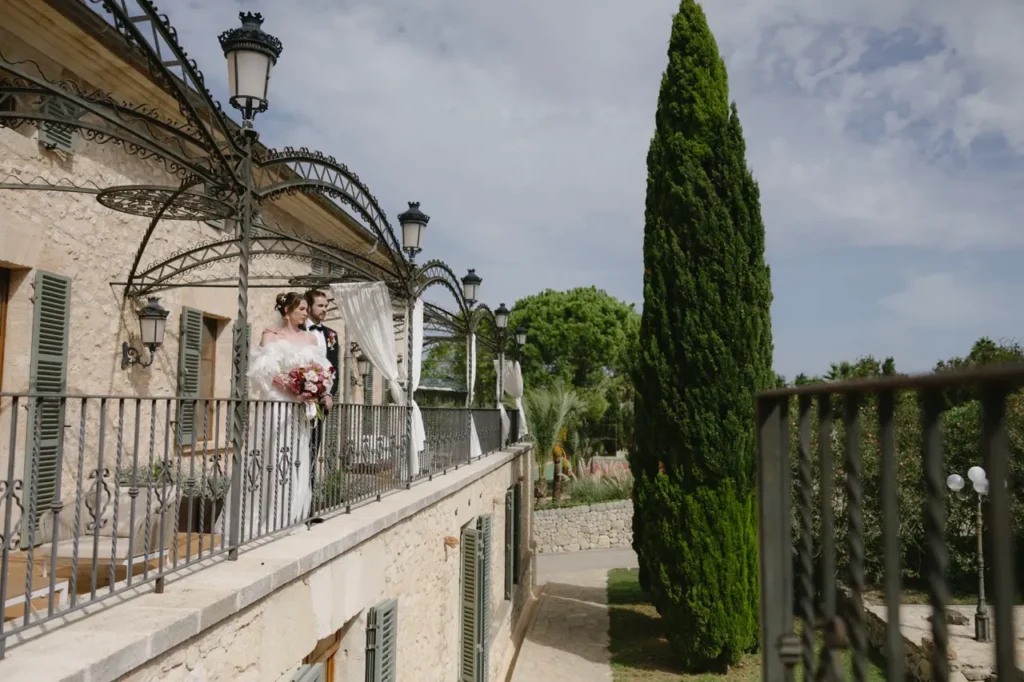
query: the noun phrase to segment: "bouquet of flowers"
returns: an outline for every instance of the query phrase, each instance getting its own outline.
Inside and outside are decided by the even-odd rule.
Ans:
[[[324,415],[321,402],[325,396],[329,396],[334,385],[335,371],[333,367],[326,368],[316,363],[294,368],[278,377],[275,381],[279,386],[295,395],[307,406],[306,415],[309,420],[316,418],[322,419]]]

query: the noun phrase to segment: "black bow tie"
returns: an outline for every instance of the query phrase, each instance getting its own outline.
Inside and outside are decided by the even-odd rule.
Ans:
[[[313,324],[315,325],[311,325],[307,326],[307,331],[317,331],[317,330],[322,332],[325,330],[324,329],[323,325]]]

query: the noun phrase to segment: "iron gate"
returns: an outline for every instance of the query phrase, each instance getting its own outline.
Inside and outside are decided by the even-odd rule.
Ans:
[[[864,680],[868,671],[868,637],[865,618],[865,482],[876,491],[868,502],[878,512],[869,531],[881,533],[876,548],[883,556],[871,558],[881,565],[887,618],[883,650],[888,681],[907,678],[899,621],[901,594],[900,510],[897,498],[897,430],[894,413],[897,400],[915,400],[921,436],[911,454],[920,462],[921,510],[924,543],[922,575],[931,608],[931,679],[938,682],[950,680],[949,639],[946,610],[950,602],[946,524],[946,476],[941,420],[949,390],[970,391],[981,403],[978,452],[988,476],[991,612],[994,618],[995,671],[999,680],[1019,679],[1015,676],[1013,610],[1015,591],[1010,503],[1017,491],[1009,483],[1009,445],[1006,420],[1007,398],[1024,385],[1024,364],[915,376],[895,376],[808,385],[762,392],[757,398],[759,516],[763,679],[772,682],[795,680],[797,669],[802,667],[804,680],[836,680],[845,677],[841,654],[850,655],[853,680]],[[877,422],[877,440],[870,445],[877,454],[877,475],[865,476],[861,421],[866,415]],[[844,570],[837,572],[837,552],[844,552]],[[839,524],[846,536],[844,543],[835,541]]]

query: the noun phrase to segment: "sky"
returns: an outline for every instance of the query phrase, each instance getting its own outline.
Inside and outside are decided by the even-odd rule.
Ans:
[[[704,7],[729,72],[731,96],[738,105],[747,140],[748,162],[760,186],[774,296],[772,311],[776,372],[820,374],[834,361],[893,355],[900,371],[927,371],[938,359],[966,353],[977,337],[1021,338],[1018,303],[1024,296],[1024,231],[1019,222],[1024,201],[1024,56],[1024,3],[1014,0],[966,3],[961,0],[717,0]],[[422,258],[442,258],[460,275],[471,266],[484,278],[481,298],[492,306],[543,290],[595,285],[621,299],[642,305],[642,252],[647,153],[676,0],[520,0],[504,4],[478,0],[308,0],[278,1],[190,0],[164,4],[188,53],[198,61],[212,92],[226,104],[226,72],[216,35],[237,25],[237,10],[262,11],[266,29],[285,45],[271,83],[270,110],[256,121],[265,145],[310,147],[334,156],[355,171],[393,217],[415,199],[431,217]]]

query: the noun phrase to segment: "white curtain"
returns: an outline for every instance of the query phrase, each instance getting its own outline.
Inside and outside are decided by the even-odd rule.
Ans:
[[[504,387],[507,394],[514,398],[516,408],[519,412],[519,437],[527,435],[528,431],[526,418],[523,401],[524,389],[520,363],[516,360],[511,363],[506,365],[504,380]]]
[[[393,309],[387,286],[381,281],[330,285],[336,304],[352,340],[356,342],[367,358],[387,381],[395,404],[405,405],[405,398],[400,384],[393,321]]]
[[[496,386],[497,406],[500,412],[501,430],[501,443],[503,448],[510,430],[510,420],[503,404],[502,385],[507,380],[503,378],[507,371],[507,363],[504,362],[503,356],[498,356],[503,359],[500,367],[498,358],[494,360],[494,365],[496,373]],[[500,381],[497,378],[502,377]]]
[[[417,298],[413,307],[411,328],[412,340],[412,355],[407,364],[411,371],[411,386],[413,397],[420,384],[423,347],[424,327],[423,319],[424,309],[423,301]],[[419,473],[419,454],[425,447],[425,431],[421,411],[414,397],[411,402],[412,418],[412,441],[411,445],[413,449],[412,458],[414,474]]]
[[[476,337],[475,333],[471,332],[470,337],[470,346],[467,360],[469,377],[468,394],[468,399],[470,411],[470,454],[471,458],[481,457],[482,450],[472,411],[473,404],[476,373]]]

